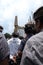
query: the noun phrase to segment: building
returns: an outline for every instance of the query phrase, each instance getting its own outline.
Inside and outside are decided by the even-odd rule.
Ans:
[[[20,36],[24,36],[23,37],[25,36],[24,27],[19,26],[18,23],[18,18],[19,17],[15,16],[14,26],[15,28],[14,27],[14,32],[18,32]],[[30,17],[27,24],[30,26],[31,25],[34,29],[34,22],[31,21],[34,21],[30,19],[32,18]]]
[[[22,27],[18,25],[18,18],[19,17],[15,16],[14,27],[14,32],[18,32],[20,36],[23,36],[24,38],[24,27]]]

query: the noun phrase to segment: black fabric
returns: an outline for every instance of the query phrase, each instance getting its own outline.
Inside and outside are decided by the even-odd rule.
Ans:
[[[9,65],[16,65],[18,64],[14,63],[14,61],[10,59],[9,61]]]
[[[43,17],[43,6],[39,8],[33,15],[34,20],[39,19],[41,17]]]
[[[27,41],[33,34],[28,34],[26,38],[22,40],[20,45],[18,49],[18,50],[23,51],[24,48]]]

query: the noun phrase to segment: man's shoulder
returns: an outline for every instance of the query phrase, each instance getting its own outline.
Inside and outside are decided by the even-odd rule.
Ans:
[[[18,37],[16,40],[20,42],[21,42],[21,41]]]
[[[1,32],[0,35],[0,37],[3,37],[4,36]]]
[[[7,57],[9,54],[9,50],[7,42],[5,37],[2,33],[1,35],[0,42],[0,60],[6,59],[4,58]]]
[[[5,36],[3,35],[5,34],[0,33],[0,43],[2,40],[2,42],[6,40]]]
[[[30,42],[30,40],[33,41],[40,39],[42,39],[43,37],[43,32],[40,32],[32,36],[29,40]]]
[[[9,42],[13,40],[13,38],[11,38],[7,41]]]
[[[25,38],[21,40],[21,43],[25,43],[27,40]]]

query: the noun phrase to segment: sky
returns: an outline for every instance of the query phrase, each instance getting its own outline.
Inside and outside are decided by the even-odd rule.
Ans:
[[[23,26],[27,23],[30,16],[32,16],[32,15],[36,10],[37,9],[41,6],[43,6],[43,0],[0,0],[0,25],[1,25],[4,27],[4,31],[2,32],[6,33],[10,33],[11,34],[13,32],[14,28],[14,24],[15,16],[18,16],[18,24],[19,26]]]

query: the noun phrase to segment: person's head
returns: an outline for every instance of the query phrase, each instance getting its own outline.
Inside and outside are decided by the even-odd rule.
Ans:
[[[17,32],[13,32],[12,34],[13,35],[11,36],[16,38],[20,36],[19,35]]]
[[[0,32],[4,31],[3,30],[3,27],[1,25],[0,27]]]
[[[42,28],[43,30],[43,6],[38,9],[37,10],[33,15],[33,19],[35,20],[35,26],[38,33]]]
[[[26,24],[24,30],[26,34],[30,34],[33,33],[32,25]]]
[[[19,36],[19,40],[20,38],[21,40],[25,38],[23,36]]]

